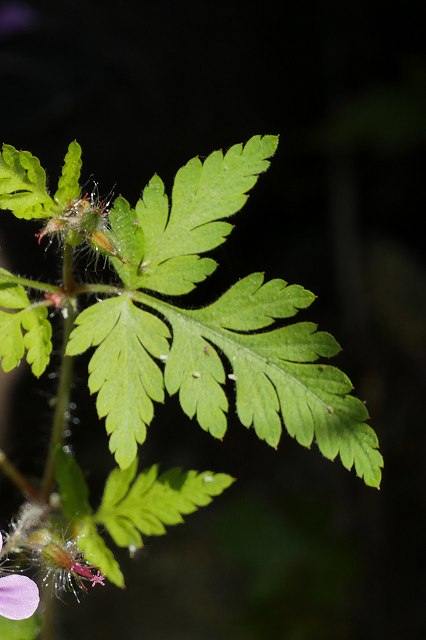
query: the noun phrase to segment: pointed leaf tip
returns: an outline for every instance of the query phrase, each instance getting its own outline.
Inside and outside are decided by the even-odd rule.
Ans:
[[[116,259],[111,261],[125,285],[131,288],[145,288],[169,295],[181,295],[187,293],[211,274],[216,269],[216,262],[208,258],[200,258],[200,254],[210,251],[224,242],[233,229],[233,225],[226,220],[240,210],[247,200],[247,194],[254,186],[260,173],[266,171],[269,165],[269,159],[275,151],[278,143],[277,136],[257,136],[251,138],[245,145],[239,144],[233,146],[225,154],[221,151],[215,151],[202,161],[196,156],[177,172],[173,186],[171,210],[161,179],[156,175],[150,180],[134,210],[129,208],[121,219],[121,224],[112,216],[113,229],[123,246],[129,246],[129,232],[136,224],[144,233],[143,252],[130,259],[134,267],[121,266]],[[138,242],[138,250],[142,251],[142,242]]]

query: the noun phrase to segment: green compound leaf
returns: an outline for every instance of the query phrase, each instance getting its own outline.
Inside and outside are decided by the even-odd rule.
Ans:
[[[228,403],[223,387],[226,381],[225,370],[219,352],[226,356],[232,371],[227,377],[235,382],[237,414],[245,427],[253,426],[257,436],[275,448],[278,444],[284,423],[289,434],[304,446],[309,447],[314,439],[325,457],[332,460],[339,454],[343,464],[348,470],[354,466],[357,474],[370,486],[379,487],[383,462],[375,433],[365,422],[369,417],[362,401],[349,395],[352,389],[349,379],[335,367],[315,363],[319,357],[332,358],[341,348],[330,334],[318,331],[315,324],[304,322],[255,333],[245,333],[269,326],[275,318],[287,318],[311,304],[315,296],[298,286],[287,286],[283,280],[273,280],[263,285],[263,274],[255,273],[237,283],[214,304],[200,310],[183,310],[142,295],[140,299],[164,314],[173,328],[173,343],[166,363],[165,382],[167,391],[171,394],[178,392],[182,408],[189,417],[196,417],[201,427],[220,439],[226,432]]]
[[[89,493],[87,485],[80,467],[72,456],[65,453],[62,447],[58,445],[55,451],[55,464],[56,478],[58,485],[62,509],[65,516],[70,522],[80,519],[91,514],[92,512],[88,497]]]
[[[112,552],[106,545],[103,539],[97,531],[95,521],[88,517],[81,520],[78,524],[78,531],[77,544],[79,548],[84,555],[85,559],[91,563],[117,587],[124,588],[124,577],[116,560]]]
[[[46,177],[44,169],[40,165],[39,160],[27,151],[18,151],[12,146],[4,144],[0,156],[0,209],[10,210],[16,217],[28,219],[49,217],[53,215],[56,209],[55,203],[49,195],[46,188]]]
[[[69,144],[67,155],[65,157],[61,175],[58,184],[58,188],[54,197],[55,202],[63,209],[71,202],[80,197],[80,186],[79,182],[82,164],[81,157],[82,151],[80,146],[75,140]]]
[[[168,199],[164,192],[164,186],[159,176],[154,176],[143,192],[143,198],[139,200],[134,211],[120,212],[128,221],[120,223],[127,230],[133,226],[134,232],[140,227],[144,234],[144,245],[140,244],[136,259],[130,250],[127,254],[126,239],[122,246],[120,229],[112,219],[112,227],[119,240],[121,255],[131,263],[131,267],[114,258],[110,259],[124,284],[133,288],[147,288],[164,294],[175,295],[185,294],[193,289],[196,283],[201,282],[214,271],[217,265],[211,258],[200,258],[199,254],[212,250],[225,241],[233,227],[230,223],[222,221],[241,209],[247,200],[247,193],[255,185],[259,174],[267,170],[269,163],[268,159],[274,154],[279,140],[276,136],[254,136],[245,145],[239,144],[232,146],[225,155],[220,150],[210,154],[203,162],[196,156],[176,173],[172,194],[172,206],[169,214]]]
[[[51,325],[47,318],[48,312],[46,307],[31,305],[23,287],[0,279],[0,306],[10,310],[19,310],[14,312],[0,310],[0,357],[3,370],[8,372],[17,367],[26,352],[26,359],[31,368],[34,375],[38,377],[44,372],[50,360],[50,355],[52,348],[51,338],[52,332]]]
[[[42,617],[36,614],[27,619],[21,620],[11,620],[0,616],[0,638],[3,640],[37,640],[42,626]]]
[[[151,422],[154,410],[153,401],[164,402],[164,384],[162,372],[152,357],[164,359],[168,352],[169,329],[161,320],[135,306],[127,294],[95,304],[84,311],[76,318],[76,327],[73,331],[66,349],[66,355],[74,355],[82,353],[92,346],[97,348],[89,363],[89,388],[92,393],[98,393],[96,406],[100,418],[106,417],[106,429],[110,437],[110,449],[120,467],[127,468],[137,455],[137,443],[142,443],[146,436],[146,426]]]
[[[99,523],[105,526],[116,544],[121,547],[138,548],[143,545],[142,535],[161,535],[166,533],[166,526],[178,524],[184,522],[183,516],[196,511],[199,507],[207,505],[233,483],[234,479],[228,475],[209,472],[183,471],[178,467],[159,475],[157,464],[145,470],[135,478],[137,469],[137,460],[126,470],[114,469],[108,478],[100,507],[94,518]]]

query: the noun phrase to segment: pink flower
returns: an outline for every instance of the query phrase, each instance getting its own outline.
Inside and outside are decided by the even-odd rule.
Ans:
[[[39,591],[36,583],[26,576],[18,575],[11,575],[0,578],[0,616],[15,620],[19,620],[28,618],[33,615],[37,608],[39,603]],[[3,540],[0,533],[0,551],[3,544]]]

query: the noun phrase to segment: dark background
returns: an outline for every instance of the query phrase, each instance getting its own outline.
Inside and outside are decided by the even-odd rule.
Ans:
[[[260,178],[227,243],[215,253],[221,267],[190,301],[210,301],[234,280],[256,270],[302,284],[319,296],[305,317],[334,334],[344,348],[335,363],[351,376],[357,395],[366,401],[386,461],[381,492],[365,487],[355,474],[322,458],[314,446],[309,453],[284,434],[277,452],[260,442],[232,416],[226,440],[218,444],[185,417],[174,399],[158,410],[141,455],[143,465],[156,463],[230,472],[239,480],[225,495],[164,537],[150,540],[134,561],[119,556],[128,581],[125,594],[111,586],[91,592],[79,606],[57,604],[61,638],[87,637],[156,640],[264,640],[345,640],[425,638],[425,423],[423,407],[426,377],[426,281],[423,231],[426,119],[426,64],[423,23],[410,3],[364,2],[280,3],[164,1],[47,1],[38,3],[0,2],[0,140],[33,152],[42,162],[54,187],[68,142],[77,138],[84,150],[84,180],[96,179],[105,194],[113,188],[134,203],[154,171],[171,187],[174,172],[191,157],[231,146],[258,133],[280,133],[280,147],[267,174]],[[34,384],[24,373],[15,383],[15,404],[4,441],[9,456],[28,473],[39,474],[48,437],[48,398],[54,391],[55,362],[48,377]],[[73,424],[69,441],[83,467],[90,470],[94,504],[112,463],[102,425],[98,423],[84,384],[85,364],[77,374],[82,386],[74,390]],[[0,227],[2,257],[16,273],[58,279],[53,251],[41,251],[33,237],[37,224],[20,224],[4,213]],[[0,480],[2,527],[20,500],[5,480]]]

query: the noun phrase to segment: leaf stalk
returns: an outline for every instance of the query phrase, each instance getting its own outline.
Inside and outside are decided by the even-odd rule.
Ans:
[[[35,488],[19,470],[15,466],[8,458],[4,451],[0,448],[0,468],[3,473],[23,494],[27,499],[34,500],[38,498],[37,492]]]

